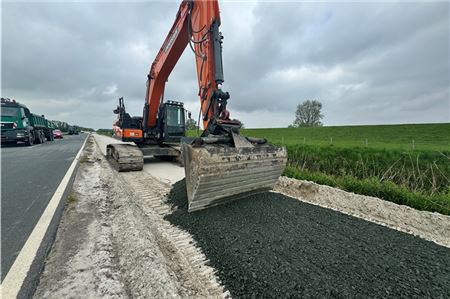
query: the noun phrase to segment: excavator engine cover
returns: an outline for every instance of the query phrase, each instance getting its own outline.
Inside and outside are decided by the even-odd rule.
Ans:
[[[243,147],[239,148],[220,145],[204,145],[197,147],[187,143],[182,143],[182,153],[185,170],[189,212],[198,210],[224,203],[253,194],[271,190],[282,173],[287,161],[287,154],[286,149],[267,144],[250,147]]]
[[[139,147],[133,144],[127,143],[120,143],[115,144],[107,144],[107,159],[110,163],[116,170],[120,172],[133,171],[139,171],[143,169],[144,160],[142,152]]]

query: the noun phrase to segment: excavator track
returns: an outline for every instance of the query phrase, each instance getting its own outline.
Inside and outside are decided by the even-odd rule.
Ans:
[[[276,147],[268,144],[251,147],[238,148],[216,145],[208,145],[200,147],[195,147],[186,143],[182,143],[182,153],[186,177],[186,183],[188,199],[188,209],[190,212],[221,204],[253,194],[271,190],[282,173],[287,161],[287,153],[285,148]]]
[[[133,144],[122,143],[120,144],[107,144],[107,158],[110,163],[116,170],[120,172],[133,171],[139,171],[143,169],[144,160],[142,152],[139,147]]]

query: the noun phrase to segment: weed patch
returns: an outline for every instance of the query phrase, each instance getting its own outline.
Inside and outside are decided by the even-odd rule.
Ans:
[[[76,203],[78,199],[77,198],[76,194],[72,191],[67,198],[67,202],[68,204],[72,204]]]
[[[86,154],[81,156],[79,161],[81,165],[82,164],[83,164],[87,162],[88,160],[88,158]]]

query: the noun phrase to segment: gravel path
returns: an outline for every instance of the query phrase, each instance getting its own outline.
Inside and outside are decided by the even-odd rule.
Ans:
[[[175,184],[168,201],[179,208],[165,218],[173,224],[189,232],[210,261],[211,265],[218,270],[218,277],[234,297],[363,297],[423,297],[446,298],[450,297],[450,249],[405,233],[331,210],[305,203],[278,193],[266,193],[226,204],[226,205],[188,214],[186,208],[187,201],[184,181]]]

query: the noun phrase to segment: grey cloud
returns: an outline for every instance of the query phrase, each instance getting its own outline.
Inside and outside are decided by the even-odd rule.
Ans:
[[[222,30],[225,36],[224,45],[225,89],[231,93],[229,108],[233,115],[243,120],[247,127],[286,126],[293,120],[295,106],[301,101],[312,98],[321,100],[324,106],[325,124],[351,124],[449,121],[449,4],[444,2],[425,3],[327,3],[220,2],[222,14]],[[125,96],[128,110],[135,114],[141,114],[145,91],[146,74],[174,19],[179,3],[171,2],[116,3],[2,3],[2,96],[13,97],[54,118],[95,127],[110,127],[114,117],[111,112],[119,96]],[[166,97],[184,101],[191,110],[198,109],[198,99],[194,57],[188,47],[170,78],[166,90]]]

